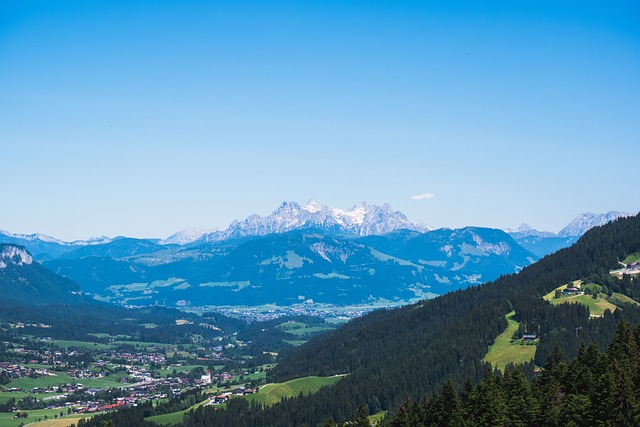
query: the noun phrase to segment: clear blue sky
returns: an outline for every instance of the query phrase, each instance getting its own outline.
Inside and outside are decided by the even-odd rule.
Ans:
[[[380,204],[387,202],[414,221],[437,227],[485,226],[514,227],[521,223],[556,232],[580,212],[639,211],[640,107],[640,7],[637,2],[479,1],[164,1],[14,1],[0,0],[0,168],[3,184],[0,229],[23,233],[41,232],[68,240],[100,236],[164,237],[180,229],[197,226],[225,228],[233,220],[254,213],[267,215],[286,199],[303,203],[313,197],[325,204],[346,209],[359,201]],[[411,196],[432,192],[433,197],[414,201]]]

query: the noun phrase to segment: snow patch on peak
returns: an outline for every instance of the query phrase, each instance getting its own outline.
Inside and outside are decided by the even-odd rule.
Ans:
[[[9,265],[14,265],[18,266],[29,265],[33,263],[33,259],[31,256],[24,248],[12,245],[4,245],[0,254],[0,268],[5,268]]]
[[[204,235],[213,232],[217,230],[210,229],[203,227],[194,227],[196,228],[186,229],[178,232],[171,235],[165,239],[161,240],[160,244],[177,244],[182,245],[194,242],[201,238]]]
[[[318,202],[315,198],[313,198],[306,204],[301,208],[305,210],[312,213],[318,212],[326,209],[326,207]]]
[[[325,206],[313,198],[303,206],[293,201],[285,201],[269,216],[263,217],[252,215],[241,221],[233,221],[226,230],[206,234],[201,239],[205,241],[217,241],[248,236],[259,236],[286,232],[294,230],[314,229],[323,230],[334,233],[363,236],[384,234],[399,229],[406,229],[423,232],[426,228],[413,224],[401,212],[393,211],[387,203],[382,207],[361,202],[346,210]]]

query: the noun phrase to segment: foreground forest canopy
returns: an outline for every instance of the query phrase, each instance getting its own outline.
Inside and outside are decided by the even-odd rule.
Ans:
[[[505,276],[493,282],[394,310],[381,310],[351,322],[335,331],[316,337],[303,346],[281,353],[278,364],[269,374],[269,380],[277,382],[312,375],[324,376],[349,373],[340,382],[313,395],[291,398],[266,408],[249,404],[246,400],[232,399],[225,411],[203,406],[185,415],[183,426],[294,426],[338,423],[386,410],[391,423],[400,421],[403,412],[426,423],[419,413],[439,403],[443,384],[449,384],[442,393],[459,396],[462,411],[484,407],[482,400],[493,394],[508,396],[507,389],[517,382],[536,396],[535,405],[550,406],[556,413],[536,412],[519,425],[539,425],[542,416],[549,425],[570,425],[580,408],[605,384],[613,395],[597,395],[612,405],[616,402],[628,406],[615,412],[610,406],[606,415],[602,415],[603,406],[589,407],[587,419],[607,425],[634,425],[637,409],[637,355],[632,348],[619,350],[620,339],[613,339],[615,334],[631,336],[631,328],[640,323],[640,310],[633,302],[617,304],[620,308],[599,318],[591,318],[588,308],[575,304],[552,305],[541,298],[561,285],[578,279],[603,285],[612,291],[636,298],[640,295],[640,284],[637,280],[612,278],[609,272],[628,256],[640,251],[640,217],[636,216],[590,230],[574,245],[545,258],[515,275]],[[490,365],[482,362],[488,348],[507,325],[506,315],[512,311],[517,320],[540,332],[539,344],[533,362],[518,369],[510,369],[502,377],[493,375]],[[102,416],[84,425],[145,426],[143,407]],[[507,415],[500,408],[494,418],[478,413],[476,425],[489,425]],[[533,378],[535,366],[544,367],[541,377],[528,384],[522,378]],[[633,392],[625,400],[615,395],[631,384]],[[464,393],[475,393],[478,400],[472,405]],[[425,402],[418,408],[406,402],[407,397],[415,402]],[[628,367],[618,360],[618,354],[629,359]],[[575,384],[580,384],[581,395],[572,394]],[[556,346],[568,361],[578,358],[566,365]],[[635,368],[636,375],[625,376]],[[422,400],[437,391],[438,395]],[[586,421],[574,425],[591,425]],[[621,323],[623,317],[631,326]]]
[[[474,386],[468,381],[458,393],[451,382],[446,382],[441,391],[435,392],[418,403],[413,403],[408,399],[401,405],[393,418],[383,425],[395,427],[414,426],[590,426],[640,426],[640,326],[633,330],[624,320],[619,326],[606,352],[601,352],[595,344],[581,346],[577,357],[568,362],[564,361],[558,346],[549,357],[541,373],[528,382],[523,371],[520,367],[508,369],[501,375],[488,369],[480,383]]]

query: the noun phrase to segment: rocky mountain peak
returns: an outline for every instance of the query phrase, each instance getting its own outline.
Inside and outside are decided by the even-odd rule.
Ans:
[[[350,209],[346,210],[325,206],[315,199],[312,199],[303,206],[293,201],[284,201],[271,215],[263,217],[256,215],[252,215],[243,220],[235,221],[224,231],[210,233],[203,236],[204,241],[216,241],[247,236],[260,236],[270,234],[284,233],[289,231],[306,229],[323,230],[333,233],[362,236],[374,234],[384,234],[399,229],[407,229],[419,231],[425,231],[423,227],[418,226],[410,222],[405,215],[398,211],[393,211],[388,204],[382,206],[370,205],[365,202],[359,202]]]
[[[0,268],[5,268],[10,265],[20,266],[33,264],[33,260],[32,256],[28,253],[24,247],[13,245],[0,245]]]
[[[610,211],[604,214],[594,214],[590,212],[583,213],[579,215],[557,234],[562,237],[580,236],[593,227],[600,226],[612,221],[622,218],[632,216],[633,214],[614,211]]]

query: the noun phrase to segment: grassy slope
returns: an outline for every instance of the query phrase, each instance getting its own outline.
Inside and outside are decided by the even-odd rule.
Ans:
[[[640,252],[638,252],[628,256],[622,263],[629,264],[636,262],[640,262]]]
[[[556,305],[566,303],[579,303],[589,307],[591,315],[603,316],[605,310],[615,311],[616,306],[604,299],[604,294],[601,294],[597,299],[593,299],[591,295],[579,295],[575,296],[565,295],[559,298],[554,298],[549,300],[552,305]]]
[[[184,415],[187,412],[197,408],[207,403],[207,399],[203,401],[198,403],[185,410],[177,412],[166,414],[149,417],[145,418],[145,421],[150,421],[160,425],[176,425],[182,423]]]
[[[182,423],[183,419],[185,413],[193,408],[188,409],[183,411],[160,415],[145,418],[146,421],[150,421],[160,425],[176,425]]]
[[[519,323],[513,319],[515,312],[511,312],[506,315],[508,323],[506,330],[497,337],[493,345],[490,346],[488,352],[483,361],[488,362],[502,371],[508,363],[521,364],[530,362],[534,357],[536,349],[536,345],[522,345],[518,342],[512,342],[512,336],[518,329]]]
[[[278,383],[268,384],[261,387],[258,393],[246,396],[249,400],[256,401],[263,404],[270,405],[278,402],[285,397],[296,397],[299,393],[308,394],[317,392],[322,386],[326,386],[334,384],[340,380],[344,376],[340,375],[341,376],[323,377],[312,376],[296,379],[282,383]]]
[[[387,413],[387,411],[382,411],[375,414],[371,415],[368,416],[368,417],[370,424],[375,425],[373,426],[377,425],[377,423],[381,422]]]
[[[601,293],[596,300],[589,295],[563,295],[559,298],[555,298],[555,291],[557,290],[564,291],[567,287],[567,285],[562,285],[545,295],[543,299],[549,301],[552,305],[556,305],[564,303],[579,303],[589,307],[591,315],[602,316],[605,310],[615,311],[616,306],[605,299],[606,295]],[[573,282],[575,286],[581,284],[583,281],[578,280]]]
[[[613,302],[618,301],[631,304],[638,305],[640,306],[640,303],[623,294],[617,293],[613,293],[611,298],[609,299],[613,301]]]

